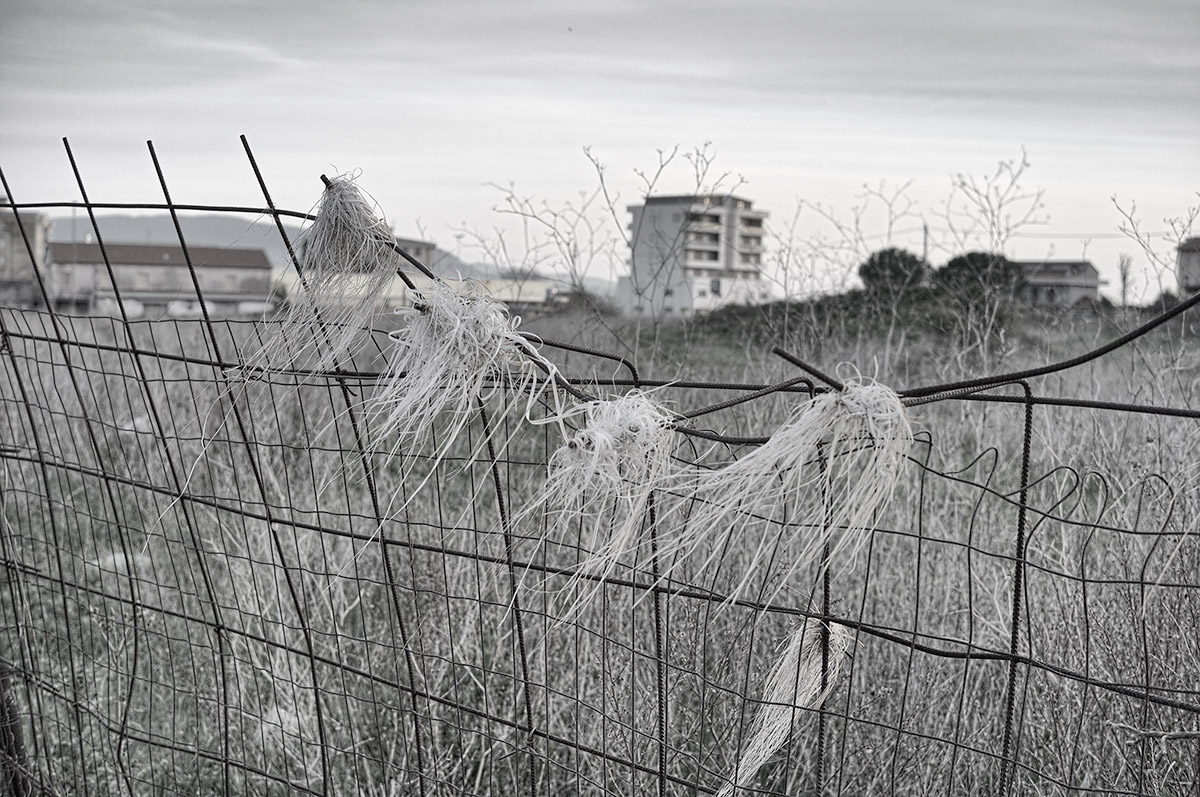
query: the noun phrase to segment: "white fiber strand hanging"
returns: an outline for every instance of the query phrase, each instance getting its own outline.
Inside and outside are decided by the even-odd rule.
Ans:
[[[667,544],[671,554],[678,554],[676,567],[687,567],[691,578],[724,570],[721,581],[732,601],[754,586],[770,600],[793,574],[822,561],[852,560],[874,526],[876,515],[889,503],[913,440],[911,428],[898,394],[882,385],[866,380],[848,383],[842,390],[821,394],[799,407],[768,441],[750,453],[720,469],[698,472],[692,487],[697,500],[683,529]],[[729,559],[726,542],[734,544],[740,558]]]
[[[297,240],[298,271],[285,294],[279,319],[259,326],[261,345],[228,371],[231,380],[223,384],[209,414],[201,423],[212,431],[205,436],[214,440],[231,417],[232,407],[241,402],[252,407],[281,403],[284,390],[299,391],[311,373],[350,367],[361,341],[369,334],[373,319],[381,309],[381,300],[396,273],[398,261],[391,232],[349,175],[326,180],[326,186],[317,205],[314,220]],[[331,429],[338,416],[335,412],[323,430]],[[207,451],[208,440],[203,441],[200,457]]]
[[[351,363],[361,340],[369,333],[373,317],[381,311],[383,298],[397,272],[398,261],[393,234],[349,176],[339,176],[328,181],[313,223],[298,241],[301,261],[298,277],[286,299],[286,314],[276,338],[268,343],[266,367],[327,370]]]
[[[393,457],[425,452],[435,421],[438,427],[438,440],[433,455],[434,464],[447,456],[470,420],[479,414],[480,404],[490,405],[490,436],[494,438],[508,417],[516,415],[536,423],[531,414],[534,406],[544,399],[554,413],[561,412],[561,397],[555,381],[558,369],[541,355],[536,345],[517,332],[520,318],[510,317],[506,307],[476,288],[463,283],[461,291],[443,281],[432,281],[415,290],[405,326],[390,335],[394,343],[383,384],[368,406],[375,441]],[[480,438],[468,455],[472,460],[490,438]]]
[[[755,715],[750,736],[736,765],[734,774],[718,792],[717,797],[733,797],[737,790],[747,788],[759,770],[786,741],[793,727],[806,710],[816,709],[822,704],[835,684],[848,647],[848,633],[842,625],[832,624],[826,627],[816,619],[807,619],[792,632],[764,683],[761,695],[762,703]],[[823,653],[823,637],[827,637],[828,646]]]
[[[642,532],[648,524],[653,492],[677,483],[680,476],[671,459],[674,448],[673,415],[639,390],[614,399],[593,401],[570,408],[558,419],[565,422],[582,415],[585,420],[549,458],[547,479],[515,519],[519,522],[544,518],[547,538],[578,540],[580,561],[575,572],[562,592],[580,592],[559,621],[575,616],[623,558],[632,559],[645,543]],[[583,588],[584,578],[592,584]]]

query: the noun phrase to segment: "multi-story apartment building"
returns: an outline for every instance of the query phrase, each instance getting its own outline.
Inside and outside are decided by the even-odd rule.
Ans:
[[[619,279],[617,297],[623,312],[659,318],[683,317],[692,314],[703,313],[726,304],[756,304],[771,299],[771,290],[762,278],[762,266],[765,211],[754,209],[750,200],[727,194],[723,195],[677,195],[648,197],[644,204],[627,207],[632,217],[628,231],[632,247],[629,276]]]

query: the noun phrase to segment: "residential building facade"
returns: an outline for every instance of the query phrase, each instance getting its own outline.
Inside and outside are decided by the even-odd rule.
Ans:
[[[425,266],[432,266],[437,256],[437,247],[435,243],[421,240],[395,237],[398,248]]]
[[[463,293],[469,295],[480,292],[507,306],[513,312],[544,308],[560,302],[560,285],[554,281],[543,279],[519,279],[495,278],[478,280],[455,277],[445,277],[442,281]],[[412,307],[414,298],[413,292],[400,276],[392,278],[378,294],[375,312],[385,314]],[[303,289],[298,276],[294,270],[289,270],[276,277],[277,293],[285,297]],[[411,269],[406,273],[418,292],[428,286],[433,280],[421,274],[414,274]]]
[[[0,212],[0,304],[15,306],[27,306],[40,302],[41,297],[36,278],[37,271],[44,268],[51,224],[48,218],[41,214],[26,212],[20,213],[20,224],[17,215],[11,210],[3,208]],[[8,201],[0,195],[0,202]],[[34,256],[31,260],[30,248]]]
[[[1177,248],[1176,272],[1180,296],[1185,297],[1200,291],[1200,237],[1192,237],[1181,243]]]
[[[1020,298],[1032,305],[1069,307],[1081,301],[1095,301],[1099,299],[1099,286],[1104,283],[1093,263],[1086,260],[1041,260],[1037,261],[1013,261],[1021,268],[1022,282],[1020,289]]]
[[[766,212],[754,209],[750,200],[729,194],[715,195],[676,195],[648,197],[642,205],[629,206],[631,247],[630,274],[618,281],[617,302],[624,313],[661,319],[678,318],[704,313],[727,304],[754,304],[770,300],[772,292],[762,277]]]
[[[79,312],[116,313],[118,292],[129,316],[167,316],[182,317],[198,315],[201,308],[183,250],[177,246],[108,243],[103,250],[95,243],[51,242],[47,267],[47,289],[50,301],[61,309]],[[269,307],[272,286],[270,262],[262,249],[188,247],[187,253],[195,270],[196,279],[210,315],[224,316],[262,313]]]

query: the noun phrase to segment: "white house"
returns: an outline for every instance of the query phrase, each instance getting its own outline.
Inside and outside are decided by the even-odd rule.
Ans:
[[[1029,304],[1040,305],[1071,306],[1083,300],[1095,301],[1099,299],[1099,286],[1103,284],[1098,271],[1089,260],[1041,260],[1037,261],[1013,261],[1021,268],[1022,284],[1020,290],[1020,297]]]

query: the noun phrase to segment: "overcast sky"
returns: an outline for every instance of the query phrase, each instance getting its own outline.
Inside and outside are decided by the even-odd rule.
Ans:
[[[279,206],[307,211],[320,195],[319,173],[355,170],[401,235],[424,235],[453,251],[456,228],[486,230],[507,222],[490,211],[501,195],[486,184],[514,184],[520,194],[561,204],[596,184],[584,147],[603,160],[623,206],[638,196],[634,168],[652,169],[658,149],[712,143],[717,169],[741,176],[739,192],[770,212],[777,227],[791,218],[799,200],[821,203],[846,217],[864,183],[904,184],[932,223],[954,173],[984,174],[1026,150],[1031,166],[1025,185],[1043,189],[1050,224],[1009,247],[1017,257],[1077,257],[1085,253],[1114,281],[1117,252],[1141,255],[1128,242],[1109,238],[1121,220],[1110,198],[1136,202],[1148,230],[1200,203],[1200,4],[1193,0],[994,0],[990,3],[774,2],[565,2],[561,0],[386,2],[213,2],[5,0],[0,28],[0,163],[19,202],[78,199],[60,139],[69,137],[93,201],[162,201],[144,143],[153,139],[177,203],[262,204],[237,136],[246,133]],[[666,176],[665,190],[690,191],[691,172],[682,161]]]

